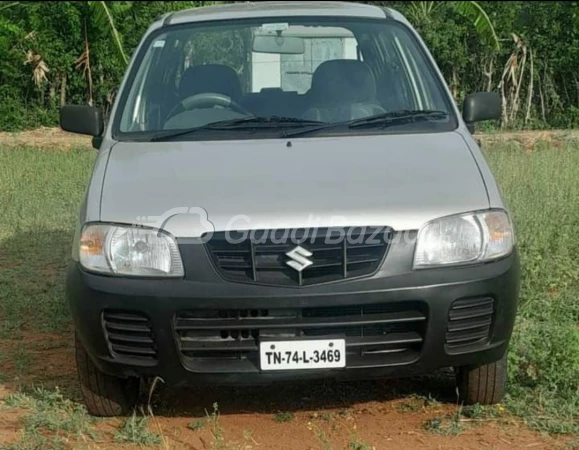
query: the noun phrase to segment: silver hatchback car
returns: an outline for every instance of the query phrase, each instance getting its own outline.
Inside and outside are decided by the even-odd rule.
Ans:
[[[99,153],[80,214],[66,290],[76,327],[77,363],[84,401],[91,414],[105,416],[125,414],[135,406],[141,381],[161,378],[167,385],[199,384],[226,385],[259,384],[318,378],[350,379],[411,376],[453,367],[463,403],[499,403],[506,390],[506,355],[517,311],[520,270],[512,222],[491,171],[471,133],[476,122],[500,118],[501,100],[493,93],[472,93],[459,111],[431,54],[409,22],[397,11],[355,3],[313,2],[241,3],[176,12],[161,17],[150,26],[133,56],[106,124],[100,110],[89,106],[63,106],[60,126],[67,131],[91,135]]]

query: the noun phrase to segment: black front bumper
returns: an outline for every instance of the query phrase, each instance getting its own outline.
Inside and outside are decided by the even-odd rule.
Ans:
[[[414,376],[449,367],[487,364],[500,359],[505,353],[512,333],[517,309],[519,285],[519,259],[516,253],[505,259],[480,266],[413,271],[410,266],[410,252],[393,250],[385,261],[391,261],[369,278],[302,288],[276,288],[223,281],[207,264],[199,266],[201,280],[140,280],[106,277],[84,272],[76,262],[70,265],[67,292],[77,332],[93,361],[101,371],[116,376],[160,377],[169,385],[196,384],[228,385],[265,384],[275,381],[330,377],[338,379]],[[272,327],[286,334],[288,328],[309,336],[322,336],[329,327],[332,336],[346,336],[346,343],[352,346],[346,369],[308,370],[284,372],[260,372],[257,348],[260,337],[260,323],[280,324]],[[181,333],[201,333],[198,328],[212,332],[225,343],[212,353],[188,352]],[[144,333],[137,333],[135,341],[148,342],[142,355],[131,353],[131,347],[113,346],[109,337],[116,336],[118,324],[122,339],[133,339],[132,330],[140,331],[145,325],[150,337],[143,340]],[[368,341],[370,329],[387,347],[372,347]],[[190,331],[182,331],[182,324],[194,323]],[[395,336],[415,337],[413,339],[391,339]],[[381,348],[390,350],[381,354]]]

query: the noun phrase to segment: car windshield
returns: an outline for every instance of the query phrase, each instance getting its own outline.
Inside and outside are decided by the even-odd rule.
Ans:
[[[450,131],[458,125],[450,101],[439,77],[414,36],[404,25],[392,20],[337,18],[288,18],[223,21],[207,23],[192,23],[161,28],[150,35],[137,55],[120,98],[113,129],[116,138],[155,140],[169,139],[194,140],[210,137],[245,139],[271,136],[282,132],[297,135],[341,133],[345,134]],[[372,117],[361,126],[348,126]]]

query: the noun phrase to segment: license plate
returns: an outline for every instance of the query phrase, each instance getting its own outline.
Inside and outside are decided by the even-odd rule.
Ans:
[[[321,340],[269,341],[260,343],[260,362],[262,371],[291,370],[317,369],[332,368],[344,368],[346,364],[345,339],[332,339],[330,340]]]

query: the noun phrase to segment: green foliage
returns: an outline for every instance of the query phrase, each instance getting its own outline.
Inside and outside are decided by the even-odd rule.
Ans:
[[[463,426],[458,419],[459,418],[453,416],[449,419],[437,417],[426,421],[423,426],[425,430],[430,433],[446,436],[456,436],[461,434],[464,430]]]
[[[364,442],[359,441],[358,438],[353,438],[347,445],[345,450],[372,450],[376,447],[371,446],[371,445]]]
[[[69,322],[69,309],[63,300],[66,269],[70,256],[73,229],[87,181],[97,153],[85,149],[66,152],[61,150],[51,151],[39,151],[35,149],[0,149],[0,204],[4,207],[0,219],[0,265],[11,270],[0,270],[0,310],[2,317],[0,324],[0,335],[13,337],[20,332],[24,323],[30,321],[39,325],[41,329],[57,329]]]
[[[205,428],[205,422],[202,420],[198,420],[196,421],[191,423],[186,427],[189,429],[193,431],[197,431],[201,430]]]
[[[479,3],[475,1],[457,1],[452,4],[459,13],[470,20],[479,36],[483,39],[496,50],[500,50],[500,44],[494,28],[493,24],[485,10],[481,7]]]
[[[176,1],[160,2],[114,2],[106,1],[70,2],[37,2],[9,2],[0,9],[0,130],[6,131],[57,125],[59,103],[85,103],[91,100],[108,114],[116,94],[128,60],[145,31],[154,19],[167,12],[213,3]],[[520,37],[528,51],[533,50],[534,70],[531,79],[529,58],[526,63],[519,95],[519,106],[508,126],[512,128],[567,128],[579,126],[579,76],[576,70],[576,62],[579,58],[579,4],[573,1],[541,2],[474,2],[387,1],[369,2],[393,7],[406,15],[422,35],[450,86],[458,103],[470,92],[490,90],[498,91],[505,66],[515,48],[511,33]],[[33,79],[33,64],[24,64],[27,51],[40,56],[48,68],[47,80],[37,85]],[[92,86],[92,94],[88,85],[88,77],[79,61],[86,48],[85,36],[89,45]],[[222,48],[238,41],[238,37],[215,40],[213,48]],[[237,69],[243,79],[245,61],[240,60]],[[528,118],[526,105],[529,93],[531,100]],[[200,63],[204,55],[194,53]]]
[[[122,37],[119,33],[115,25],[115,17],[118,18],[131,8],[131,2],[116,2],[94,1],[88,1],[89,7],[91,13],[91,17],[94,27],[103,30],[108,30],[120,58],[124,64],[128,64],[128,59],[126,55],[122,41]]]
[[[137,417],[135,413],[132,416],[126,419],[122,427],[115,433],[115,442],[126,444],[150,445],[161,444],[161,436],[150,431],[149,426],[149,421],[148,417]]]
[[[293,421],[295,419],[295,415],[291,412],[280,412],[276,414],[275,413],[274,420],[275,422],[280,423],[285,423]]]
[[[579,242],[576,238],[576,227],[579,222],[579,182],[579,142],[575,141],[564,146],[538,144],[531,153],[513,144],[496,146],[486,153],[514,216],[522,265],[522,283],[519,313],[509,357],[509,382],[511,393],[507,406],[513,412],[524,416],[532,427],[551,432],[579,432],[579,327],[579,267],[576,263],[579,252]]]
[[[95,440],[96,436],[92,428],[94,421],[87,413],[84,407],[64,397],[58,389],[50,390],[36,388],[30,391],[12,394],[3,401],[5,407],[23,409],[27,412],[22,419],[24,425],[21,442],[8,447],[9,450],[34,450],[38,449],[55,450],[63,450],[69,448],[68,443],[71,438],[86,440]]]

